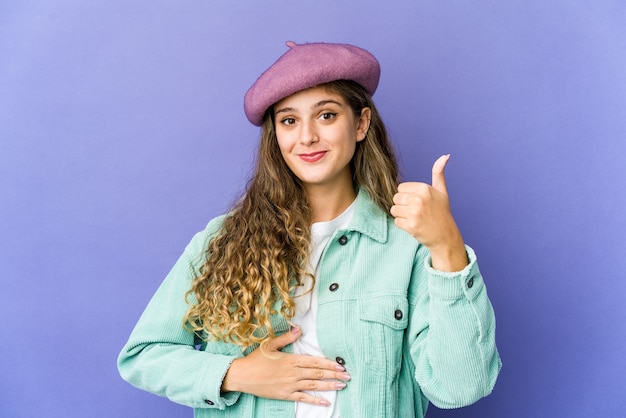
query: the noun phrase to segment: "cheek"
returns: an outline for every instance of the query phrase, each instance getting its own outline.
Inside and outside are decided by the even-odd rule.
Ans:
[[[289,141],[288,141],[286,136],[284,135],[279,135],[277,131],[277,144],[279,148],[281,153],[284,154],[288,151],[289,147]]]
[[[277,139],[277,143],[279,150],[280,153],[283,159],[290,168],[291,168],[290,156],[292,147],[291,142],[285,140],[285,137],[280,138],[282,139]]]
[[[343,137],[344,139],[344,148],[349,152],[354,153],[354,152],[356,148],[357,142],[359,142],[358,134],[355,130],[350,130],[345,133]]]

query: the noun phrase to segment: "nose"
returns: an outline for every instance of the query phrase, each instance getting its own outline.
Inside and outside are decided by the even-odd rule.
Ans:
[[[302,128],[300,138],[300,143],[304,145],[310,145],[315,143],[319,141],[318,133],[314,123],[310,122],[302,122]]]

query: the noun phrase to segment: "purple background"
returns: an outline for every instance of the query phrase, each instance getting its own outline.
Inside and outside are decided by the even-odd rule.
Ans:
[[[537,0],[531,1],[396,1],[310,2],[248,1],[0,1],[0,417],[191,417],[191,410],[131,387],[119,378],[114,361],[149,298],[193,234],[230,205],[248,178],[258,131],[246,121],[242,108],[242,95],[257,76],[285,50],[285,40],[356,43],[377,55],[384,71],[375,99],[399,149],[405,179],[429,182],[432,162],[442,153],[452,153],[447,174],[453,209],[467,242],[476,249],[498,319],[498,344],[505,365],[493,394],[473,406],[455,411],[430,410],[429,417],[617,417],[626,412],[626,314],[625,301],[626,199],[626,3],[622,1]]]

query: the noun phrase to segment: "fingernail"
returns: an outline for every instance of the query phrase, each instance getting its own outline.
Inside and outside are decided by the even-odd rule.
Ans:
[[[341,379],[344,380],[350,380],[351,378],[351,376],[347,373],[341,373],[340,376]]]
[[[323,399],[322,398],[319,402],[320,405],[329,406],[332,404],[327,400]]]
[[[292,327],[291,329],[291,333],[294,334],[295,334],[299,333],[300,329],[299,327]]]
[[[337,364],[335,367],[336,370],[340,372],[342,372],[346,370],[343,366]]]
[[[341,382],[336,382],[334,385],[334,387],[338,389],[342,389],[346,387],[346,384]]]

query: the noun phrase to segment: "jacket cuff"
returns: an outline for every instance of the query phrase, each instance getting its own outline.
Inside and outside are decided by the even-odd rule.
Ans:
[[[221,356],[224,360],[218,362],[212,361],[207,364],[203,374],[204,378],[199,382],[196,399],[199,400],[195,408],[211,408],[223,410],[227,407],[233,405],[239,398],[242,392],[231,392],[221,393],[221,389],[224,378],[231,364],[237,357]]]
[[[466,250],[469,262],[467,266],[462,270],[457,272],[444,272],[436,270],[432,267],[432,261],[429,255],[425,262],[425,268],[428,273],[428,279],[429,289],[431,297],[448,300],[456,300],[464,297],[472,301],[480,291],[484,285],[477,263],[477,258],[472,248],[466,245]]]

